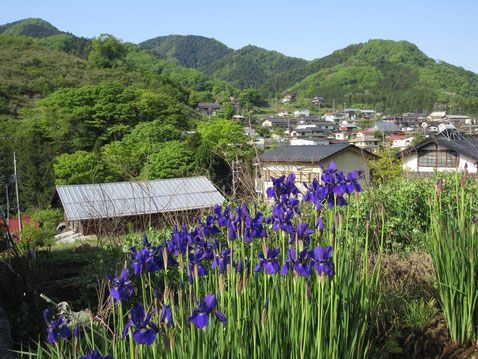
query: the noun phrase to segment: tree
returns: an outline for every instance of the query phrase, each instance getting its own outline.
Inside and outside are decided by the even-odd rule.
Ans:
[[[265,138],[269,138],[271,137],[271,133],[269,129],[265,127],[260,126],[256,131],[259,135]]]
[[[197,130],[201,135],[203,144],[207,144],[214,152],[229,161],[235,160],[236,155],[242,157],[248,157],[253,153],[251,146],[247,143],[248,139],[244,134],[242,126],[231,120],[221,119],[220,118],[210,121],[198,123]]]
[[[235,110],[233,105],[229,102],[226,102],[221,105],[221,109],[224,117],[227,119],[231,119],[235,113]]]
[[[379,183],[383,183],[395,178],[399,176],[402,172],[401,161],[395,157],[395,151],[389,148],[384,147],[380,147],[375,153],[379,158],[370,162],[370,166],[371,176]]]
[[[194,170],[194,164],[191,152],[188,150],[185,142],[177,141],[170,141],[158,145],[157,151],[149,156],[147,162],[141,171],[140,176],[143,179],[156,179],[179,178],[190,175]]]
[[[282,136],[284,134],[285,130],[285,129],[280,127],[276,127],[273,132],[275,135]]]
[[[122,44],[120,40],[109,34],[101,34],[99,37],[92,39],[91,50],[88,60],[93,67],[100,68],[110,68],[117,67],[120,61],[126,57],[127,52],[127,48]]]
[[[248,108],[254,105],[260,105],[263,101],[259,93],[254,89],[245,89],[239,96],[239,103],[241,107]]]

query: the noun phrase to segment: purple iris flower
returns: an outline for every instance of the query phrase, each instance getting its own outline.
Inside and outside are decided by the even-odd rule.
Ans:
[[[270,177],[273,184],[273,187],[268,188],[266,192],[269,198],[273,198],[277,204],[283,203],[285,197],[290,199],[291,195],[296,198],[300,192],[295,185],[295,174],[291,173],[285,180],[285,175],[278,178]]]
[[[203,262],[205,255],[205,253],[201,250],[199,250],[195,253],[189,253],[189,269],[188,274],[189,282],[192,283],[192,279],[197,276],[197,278],[204,276],[209,274],[206,268],[204,267]]]
[[[158,251],[158,247],[146,247],[138,251],[137,252],[136,247],[131,247],[129,253],[131,256],[133,261],[132,266],[134,270],[135,275],[141,274],[146,269],[149,273],[153,273],[158,270],[162,269],[158,264],[160,263],[162,266],[162,261],[159,260],[157,256]]]
[[[307,224],[303,223],[299,223],[296,230],[296,234],[291,236],[291,238],[289,242],[289,244],[291,244],[295,242],[296,238],[300,241],[304,242],[308,245],[310,242],[310,237],[309,235],[314,233],[316,232],[310,229],[309,229]]]
[[[221,275],[226,269],[230,262],[231,258],[231,251],[230,249],[226,249],[221,252],[223,253],[217,254],[215,256],[215,258],[211,266],[211,268],[215,268],[219,265],[220,273]]]
[[[174,324],[173,320],[172,313],[171,309],[169,305],[164,305],[163,308],[160,320],[160,322],[164,322],[168,325],[173,329],[174,328]]]
[[[277,204],[273,206],[272,216],[266,219],[266,223],[273,223],[273,230],[275,231],[279,228],[285,232],[291,234],[295,233],[295,229],[292,225],[291,220],[294,212],[291,210],[287,210],[281,205]]]
[[[155,336],[159,331],[158,327],[150,321],[152,314],[157,311],[154,309],[146,316],[143,306],[140,302],[135,313],[133,307],[130,311],[130,318],[127,323],[123,331],[122,341],[126,336],[130,327],[134,329],[133,338],[137,344],[143,344],[152,345],[155,339]]]
[[[86,355],[88,356],[81,356],[80,359],[114,359],[112,355],[102,356],[101,356],[97,350],[92,350]]]
[[[123,300],[127,301],[131,296],[134,292],[131,282],[128,278],[129,274],[129,269],[123,269],[121,273],[120,278],[113,278],[110,274],[105,277],[110,281],[112,281],[112,286],[110,290],[110,293],[112,297],[112,302],[119,302]]]
[[[188,321],[192,322],[195,325],[200,329],[202,329],[208,324],[209,318],[210,313],[214,312],[219,321],[225,324],[227,323],[227,320],[223,313],[215,309],[217,306],[217,300],[214,294],[209,294],[204,299],[203,303],[198,303],[196,296],[195,299],[198,307],[194,309],[190,317],[188,317]]]
[[[213,238],[216,234],[220,232],[219,228],[215,225],[215,219],[213,216],[209,216],[206,218],[206,222],[202,223],[199,217],[196,217],[200,224],[199,233],[198,231],[199,236],[203,239],[208,239]]]
[[[245,222],[244,241],[248,243],[252,243],[252,238],[265,238],[267,235],[266,229],[263,225],[264,217],[262,213],[258,212],[254,218],[247,216]]]
[[[187,252],[188,238],[188,232],[186,226],[182,226],[181,230],[178,230],[178,226],[174,226],[173,231],[171,234],[171,239],[169,243],[169,248],[168,252],[171,253],[175,252],[174,253],[178,256]]]
[[[67,327],[67,323],[64,319],[64,314],[61,315],[56,321],[51,319],[50,313],[49,309],[45,309],[43,313],[44,318],[48,326],[47,330],[48,334],[48,343],[56,343],[58,340],[58,336],[65,338],[71,338],[72,334],[71,330]]]
[[[332,260],[333,250],[331,246],[323,247],[319,246],[308,252],[308,255],[310,259],[310,270],[314,266],[317,271],[319,276],[323,274],[331,276],[335,274],[334,267],[333,258]]]
[[[226,227],[230,220],[230,207],[228,206],[225,207],[223,212],[221,214],[221,209],[219,205],[216,204],[214,208],[213,214],[214,218],[218,223],[220,227]]]
[[[248,270],[249,268],[249,258],[247,258],[244,266],[242,258],[236,266],[236,263],[233,263],[233,267],[235,267],[238,274],[242,274],[243,272]]]
[[[298,259],[294,248],[290,248],[287,253],[287,258],[285,258],[285,262],[280,276],[285,276],[291,267],[294,269],[298,276],[303,276],[308,278],[310,274],[310,268],[308,268],[307,259],[308,250],[306,249],[299,253]]]
[[[363,192],[363,190],[359,183],[357,182],[358,180],[358,172],[359,171],[355,170],[347,174],[347,193],[350,194],[355,190],[357,192]]]
[[[262,253],[256,255],[259,259],[259,264],[255,267],[254,272],[260,272],[264,267],[269,275],[278,273],[280,269],[278,258],[280,252],[279,248],[273,248],[267,247],[267,257]]]
[[[320,229],[318,230],[323,230],[324,228],[323,220],[322,217],[319,217],[318,222],[317,220],[316,228]]]

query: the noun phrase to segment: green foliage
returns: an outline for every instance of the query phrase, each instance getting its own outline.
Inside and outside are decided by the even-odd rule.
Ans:
[[[81,37],[74,36],[69,34],[60,34],[41,39],[40,38],[37,42],[39,45],[47,47],[54,50],[67,53],[83,59],[87,59],[91,48],[91,40]]]
[[[109,166],[108,166],[93,152],[77,151],[71,154],[65,153],[57,157],[55,161],[54,167],[56,182],[57,185],[85,184],[94,183],[112,182],[121,178],[119,173]]]
[[[219,41],[201,36],[192,36],[171,35],[169,36],[161,36],[145,41],[140,44],[143,49],[152,50],[183,66],[196,69],[203,71],[209,66],[233,51]]]
[[[17,37],[20,36],[27,36],[35,38],[45,38],[63,33],[49,23],[41,19],[37,18],[26,18],[28,19],[21,20],[0,26],[0,34]]]
[[[417,144],[426,139],[427,138],[423,135],[417,135],[412,139],[411,144],[411,146],[413,146]]]
[[[226,102],[221,105],[221,111],[223,115],[226,119],[232,119],[232,118],[235,114],[235,110],[233,105],[229,102]]]
[[[253,154],[252,148],[247,142],[248,140],[244,133],[242,126],[231,120],[218,118],[207,122],[199,122],[197,125],[197,132],[201,134],[202,142],[208,146],[212,151],[228,161],[234,160],[236,156],[243,158],[247,158]]]
[[[462,344],[478,340],[478,301],[477,280],[476,276],[478,272],[478,235],[475,221],[476,205],[473,200],[477,184],[466,179],[468,173],[464,172],[460,176],[458,172],[453,180],[450,176],[444,182],[451,182],[453,196],[449,196],[450,201],[445,201],[445,189],[437,183],[434,193],[430,193],[430,204],[429,202],[431,237],[429,243],[429,249],[433,262],[436,275],[441,304],[449,332],[452,339]]]
[[[284,134],[285,130],[285,129],[280,127],[276,127],[273,132],[273,134],[280,136],[282,136]]]
[[[17,244],[18,248],[24,250],[30,250],[44,246],[51,247],[55,240],[54,236],[56,233],[56,227],[58,223],[62,221],[63,215],[62,211],[58,209],[46,209],[39,211],[32,216],[32,223],[24,223],[22,230],[22,239]],[[39,226],[37,229],[35,222],[38,222]]]
[[[88,60],[91,65],[97,68],[110,68],[117,67],[120,61],[124,59],[127,53],[126,47],[116,38],[112,35],[108,34],[102,34],[93,40],[91,46],[91,51]]]
[[[404,320],[405,324],[413,330],[420,330],[424,329],[427,324],[431,321],[438,311],[436,307],[435,308],[436,303],[435,299],[431,298],[428,302],[423,300],[415,300],[411,302],[404,302]]]
[[[256,130],[257,134],[265,138],[269,138],[271,137],[271,133],[269,129],[261,126],[259,126]]]
[[[259,93],[254,89],[245,89],[247,90],[243,90],[239,96],[239,103],[241,107],[249,108],[253,106],[254,105],[260,105],[263,101]]]
[[[188,149],[185,142],[177,141],[169,141],[156,146],[155,152],[148,156],[148,161],[141,170],[140,177],[142,179],[162,179],[188,177],[194,172],[194,164],[192,154]]]
[[[370,164],[371,176],[379,183],[383,183],[398,177],[402,171],[401,162],[399,159],[395,158],[396,151],[390,148],[385,147],[381,147],[374,153],[379,157],[371,162],[370,160]],[[377,139],[378,135],[382,139],[382,135],[380,131],[376,131],[374,134]]]

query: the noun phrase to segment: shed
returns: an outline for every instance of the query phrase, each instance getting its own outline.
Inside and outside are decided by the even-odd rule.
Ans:
[[[100,234],[105,231],[122,232],[128,225],[140,229],[157,224],[162,215],[174,215],[200,211],[223,203],[224,198],[209,180],[205,176],[195,177],[144,181],[75,185],[59,185],[55,189],[65,213],[65,222],[70,228],[83,234]]]

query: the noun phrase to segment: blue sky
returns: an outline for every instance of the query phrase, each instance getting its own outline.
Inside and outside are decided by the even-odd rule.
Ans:
[[[85,0],[81,1],[35,0],[4,1],[0,15],[0,25],[28,17],[37,17],[45,19],[61,30],[85,37],[94,37],[102,33],[109,33],[125,41],[137,43],[158,36],[173,34],[191,34],[215,38],[235,50],[249,44],[280,52],[288,56],[300,57],[309,60],[323,56],[352,43],[366,42],[370,39],[406,40],[415,43],[427,55],[435,59],[439,59],[478,73],[478,0],[457,0],[453,1],[435,0],[383,0],[327,1],[319,0],[275,1],[263,0],[221,1],[163,0],[135,1]]]

